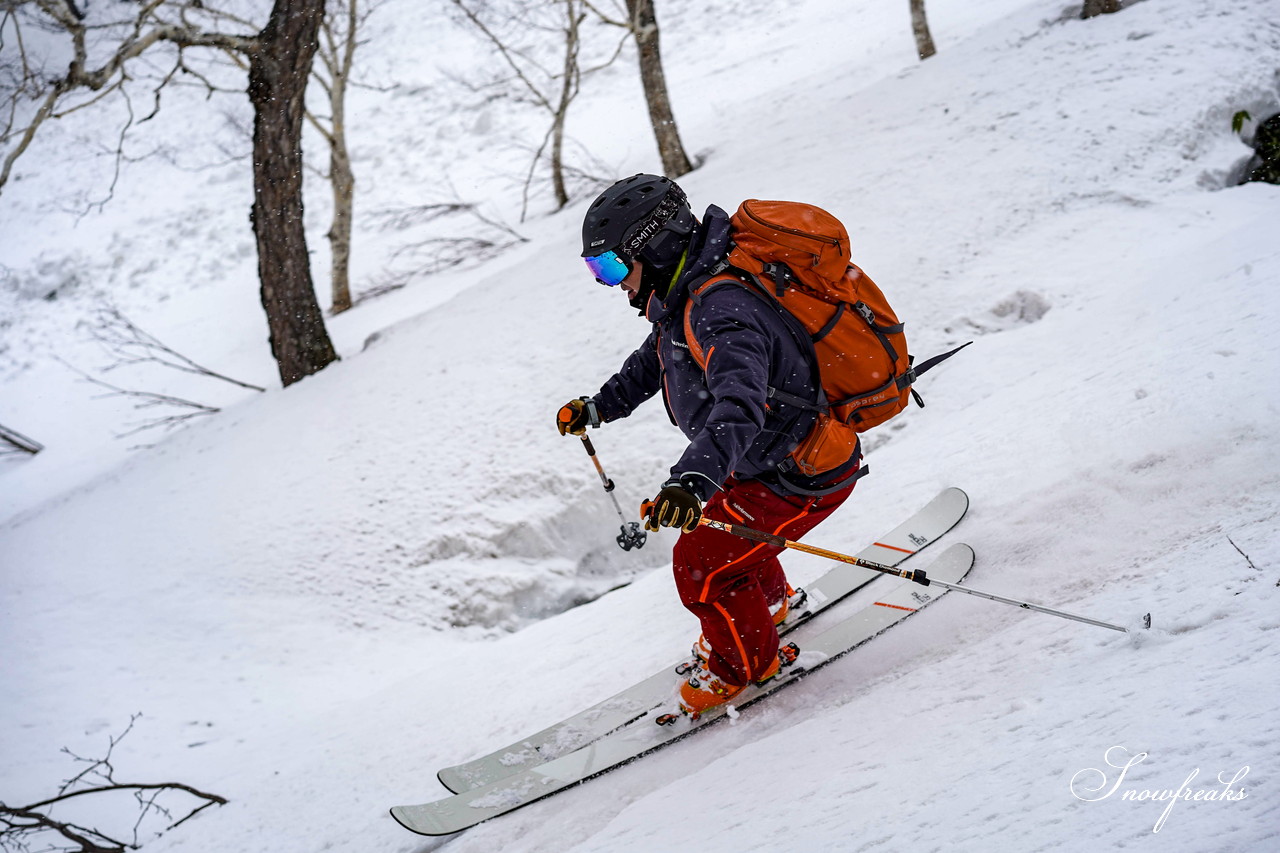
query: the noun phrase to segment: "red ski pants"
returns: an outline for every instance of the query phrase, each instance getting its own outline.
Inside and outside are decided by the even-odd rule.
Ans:
[[[770,613],[770,606],[780,603],[786,595],[787,580],[777,556],[784,550],[702,526],[679,537],[672,554],[675,582],[683,605],[700,620],[703,632],[713,652],[708,664],[712,673],[728,683],[740,685],[759,678],[772,663],[779,649],[779,636]],[[703,509],[706,517],[753,528],[796,541],[826,518],[847,499],[856,484],[822,497],[781,497],[756,480],[738,481],[731,478]]]

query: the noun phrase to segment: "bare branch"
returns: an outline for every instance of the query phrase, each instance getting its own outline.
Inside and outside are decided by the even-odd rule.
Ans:
[[[44,449],[43,445],[15,431],[0,425],[0,441],[12,446],[14,450],[0,452],[0,453],[15,452],[24,452],[34,455]]]
[[[126,107],[128,119],[120,130],[114,153],[112,177],[105,197],[98,201],[89,203],[81,213],[80,218],[84,217],[96,207],[100,212],[114,196],[121,172],[121,164],[124,158],[124,147],[129,129],[134,125],[134,112],[131,98],[125,88],[120,84],[121,95]]]
[[[32,810],[79,797],[117,790],[152,791],[176,790],[188,793],[216,804],[225,804],[229,801],[223,797],[205,792],[183,783],[172,782],[158,783],[120,783],[113,780],[107,784],[71,791],[22,807],[25,810]]]
[[[520,64],[516,62],[512,51],[462,0],[451,0],[498,50],[505,61],[533,95],[538,104],[554,114],[555,110],[541,90],[529,80]]]
[[[357,296],[357,303],[403,287],[414,278],[469,264],[482,262],[527,239],[506,224],[482,213],[477,205],[460,200],[455,188],[449,183],[454,199],[450,201],[386,210],[373,214],[372,218],[381,223],[382,228],[401,230],[456,217],[472,217],[487,228],[478,232],[474,226],[468,227],[466,236],[432,235],[401,246],[391,253],[391,260],[409,259],[414,265],[406,269],[386,272],[375,278],[373,287]]]
[[[369,217],[383,229],[403,230],[410,227],[431,222],[456,213],[473,212],[475,208],[474,203],[458,202],[435,203],[388,209],[374,213]]]
[[[140,422],[133,428],[121,433],[117,433],[117,438],[124,438],[150,429],[159,428],[170,429],[194,418],[217,413],[219,408],[173,396],[153,392],[123,388],[94,377],[76,368],[63,360],[57,359],[66,367],[79,375],[83,381],[105,389],[109,392],[98,396],[102,398],[127,397],[136,401],[132,407],[136,410],[167,406],[186,410]]]
[[[629,35],[633,30],[633,25],[631,19],[616,19],[606,14],[588,0],[582,0],[584,7],[594,13],[601,22],[605,24],[626,29]]]
[[[9,6],[0,20],[0,29],[11,23],[20,47],[22,84],[11,98],[2,141],[7,142],[17,134],[19,142],[6,154],[0,170],[0,191],[8,183],[15,162],[27,151],[37,131],[49,118],[58,118],[97,103],[109,94],[122,90],[128,78],[125,67],[161,41],[171,43],[178,47],[205,46],[251,55],[259,46],[256,36],[204,31],[189,24],[163,21],[156,14],[166,0],[150,0],[140,5],[132,21],[90,27],[78,9],[67,0],[35,0],[34,4],[51,24],[61,29],[70,39],[73,57],[65,73],[47,83],[37,83],[23,45],[17,6]],[[89,68],[88,33],[104,29],[123,29],[120,40],[115,49],[98,68]],[[23,98],[41,101],[24,128],[15,130],[19,101]],[[82,89],[95,93],[94,97],[67,108],[58,109],[61,100],[71,93]],[[131,109],[126,132],[134,121]]]
[[[26,851],[30,849],[29,839],[41,840],[51,834],[60,840],[59,845],[72,844],[76,847],[50,846],[42,849],[66,851],[70,853],[119,853],[140,847],[139,835],[144,819],[153,812],[172,822],[163,832],[168,832],[210,806],[227,804],[226,798],[177,782],[155,783],[121,783],[115,781],[111,757],[117,745],[132,729],[140,714],[134,714],[123,733],[111,737],[106,755],[98,759],[82,759],[66,748],[61,751],[90,766],[62,785],[57,795],[28,805],[12,807],[0,802],[0,849]],[[132,842],[120,841],[95,828],[86,828],[70,822],[53,818],[48,812],[49,807],[77,798],[119,791],[131,791],[140,810],[133,826]],[[203,802],[177,821],[172,823],[173,814],[158,798],[169,792],[180,792]],[[102,782],[73,791],[69,789],[90,776]]]
[[[631,36],[629,31],[618,42],[613,52],[608,59],[597,65],[580,70],[580,76],[586,76],[611,66],[618,60],[626,46],[627,42]]]
[[[1255,571],[1259,571],[1256,565],[1252,561],[1248,554],[1246,553],[1228,536],[1227,538],[1229,542],[1245,560],[1251,569]]]
[[[24,837],[48,831],[56,833],[67,841],[80,846],[76,848],[66,848],[77,853],[123,853],[126,845],[96,830],[85,828],[69,822],[57,821],[41,813],[19,808],[12,808],[0,803],[0,820],[7,828],[0,831],[0,843],[10,837],[21,850],[26,850]]]
[[[23,131],[19,143],[7,155],[0,170],[0,190],[7,183],[14,163],[28,148],[38,129],[52,113],[55,106],[66,90],[61,85],[55,85],[50,89],[31,122]]]
[[[265,388],[224,375],[202,365],[175,350],[138,326],[115,306],[104,304],[98,307],[93,316],[94,322],[89,327],[89,335],[115,357],[115,362],[104,369],[104,373],[124,366],[146,363],[157,364],[183,372],[212,378],[251,390],[265,392]]]

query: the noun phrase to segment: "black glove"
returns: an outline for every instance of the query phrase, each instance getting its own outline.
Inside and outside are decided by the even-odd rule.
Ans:
[[[657,496],[651,501],[645,501],[641,508],[641,515],[645,522],[645,529],[657,532],[662,526],[679,528],[684,532],[691,532],[698,526],[702,513],[702,504],[699,498],[677,480],[671,480],[664,484]]]
[[[561,408],[557,415],[557,427],[561,435],[571,434],[580,436],[584,434],[588,425],[599,428],[601,421],[595,403],[587,397],[572,400]]]

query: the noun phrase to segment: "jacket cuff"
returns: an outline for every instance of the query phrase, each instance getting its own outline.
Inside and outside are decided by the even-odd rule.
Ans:
[[[664,485],[678,485],[691,493],[705,504],[721,487],[707,476],[698,472],[688,472],[678,473],[672,470],[671,477]]]

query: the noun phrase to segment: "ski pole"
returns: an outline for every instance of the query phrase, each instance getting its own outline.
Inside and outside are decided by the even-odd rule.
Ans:
[[[647,534],[640,529],[639,522],[634,521],[628,522],[616,497],[613,492],[615,487],[613,482],[606,474],[595,452],[594,446],[587,435],[583,433],[580,437],[587,453],[593,462],[601,480],[604,490],[610,497],[621,522],[621,532],[616,538],[618,545],[624,550],[628,551],[634,548],[642,548],[646,542]]]
[[[998,602],[1067,619],[1127,633],[1129,628],[1045,607],[1031,603],[929,578],[923,569],[902,569],[788,540],[780,536],[725,522],[715,520],[702,516],[699,523],[708,527],[776,547],[795,550],[905,579],[926,586],[933,585]],[[1149,612],[1144,616],[1143,627],[1150,628],[1151,616]]]

